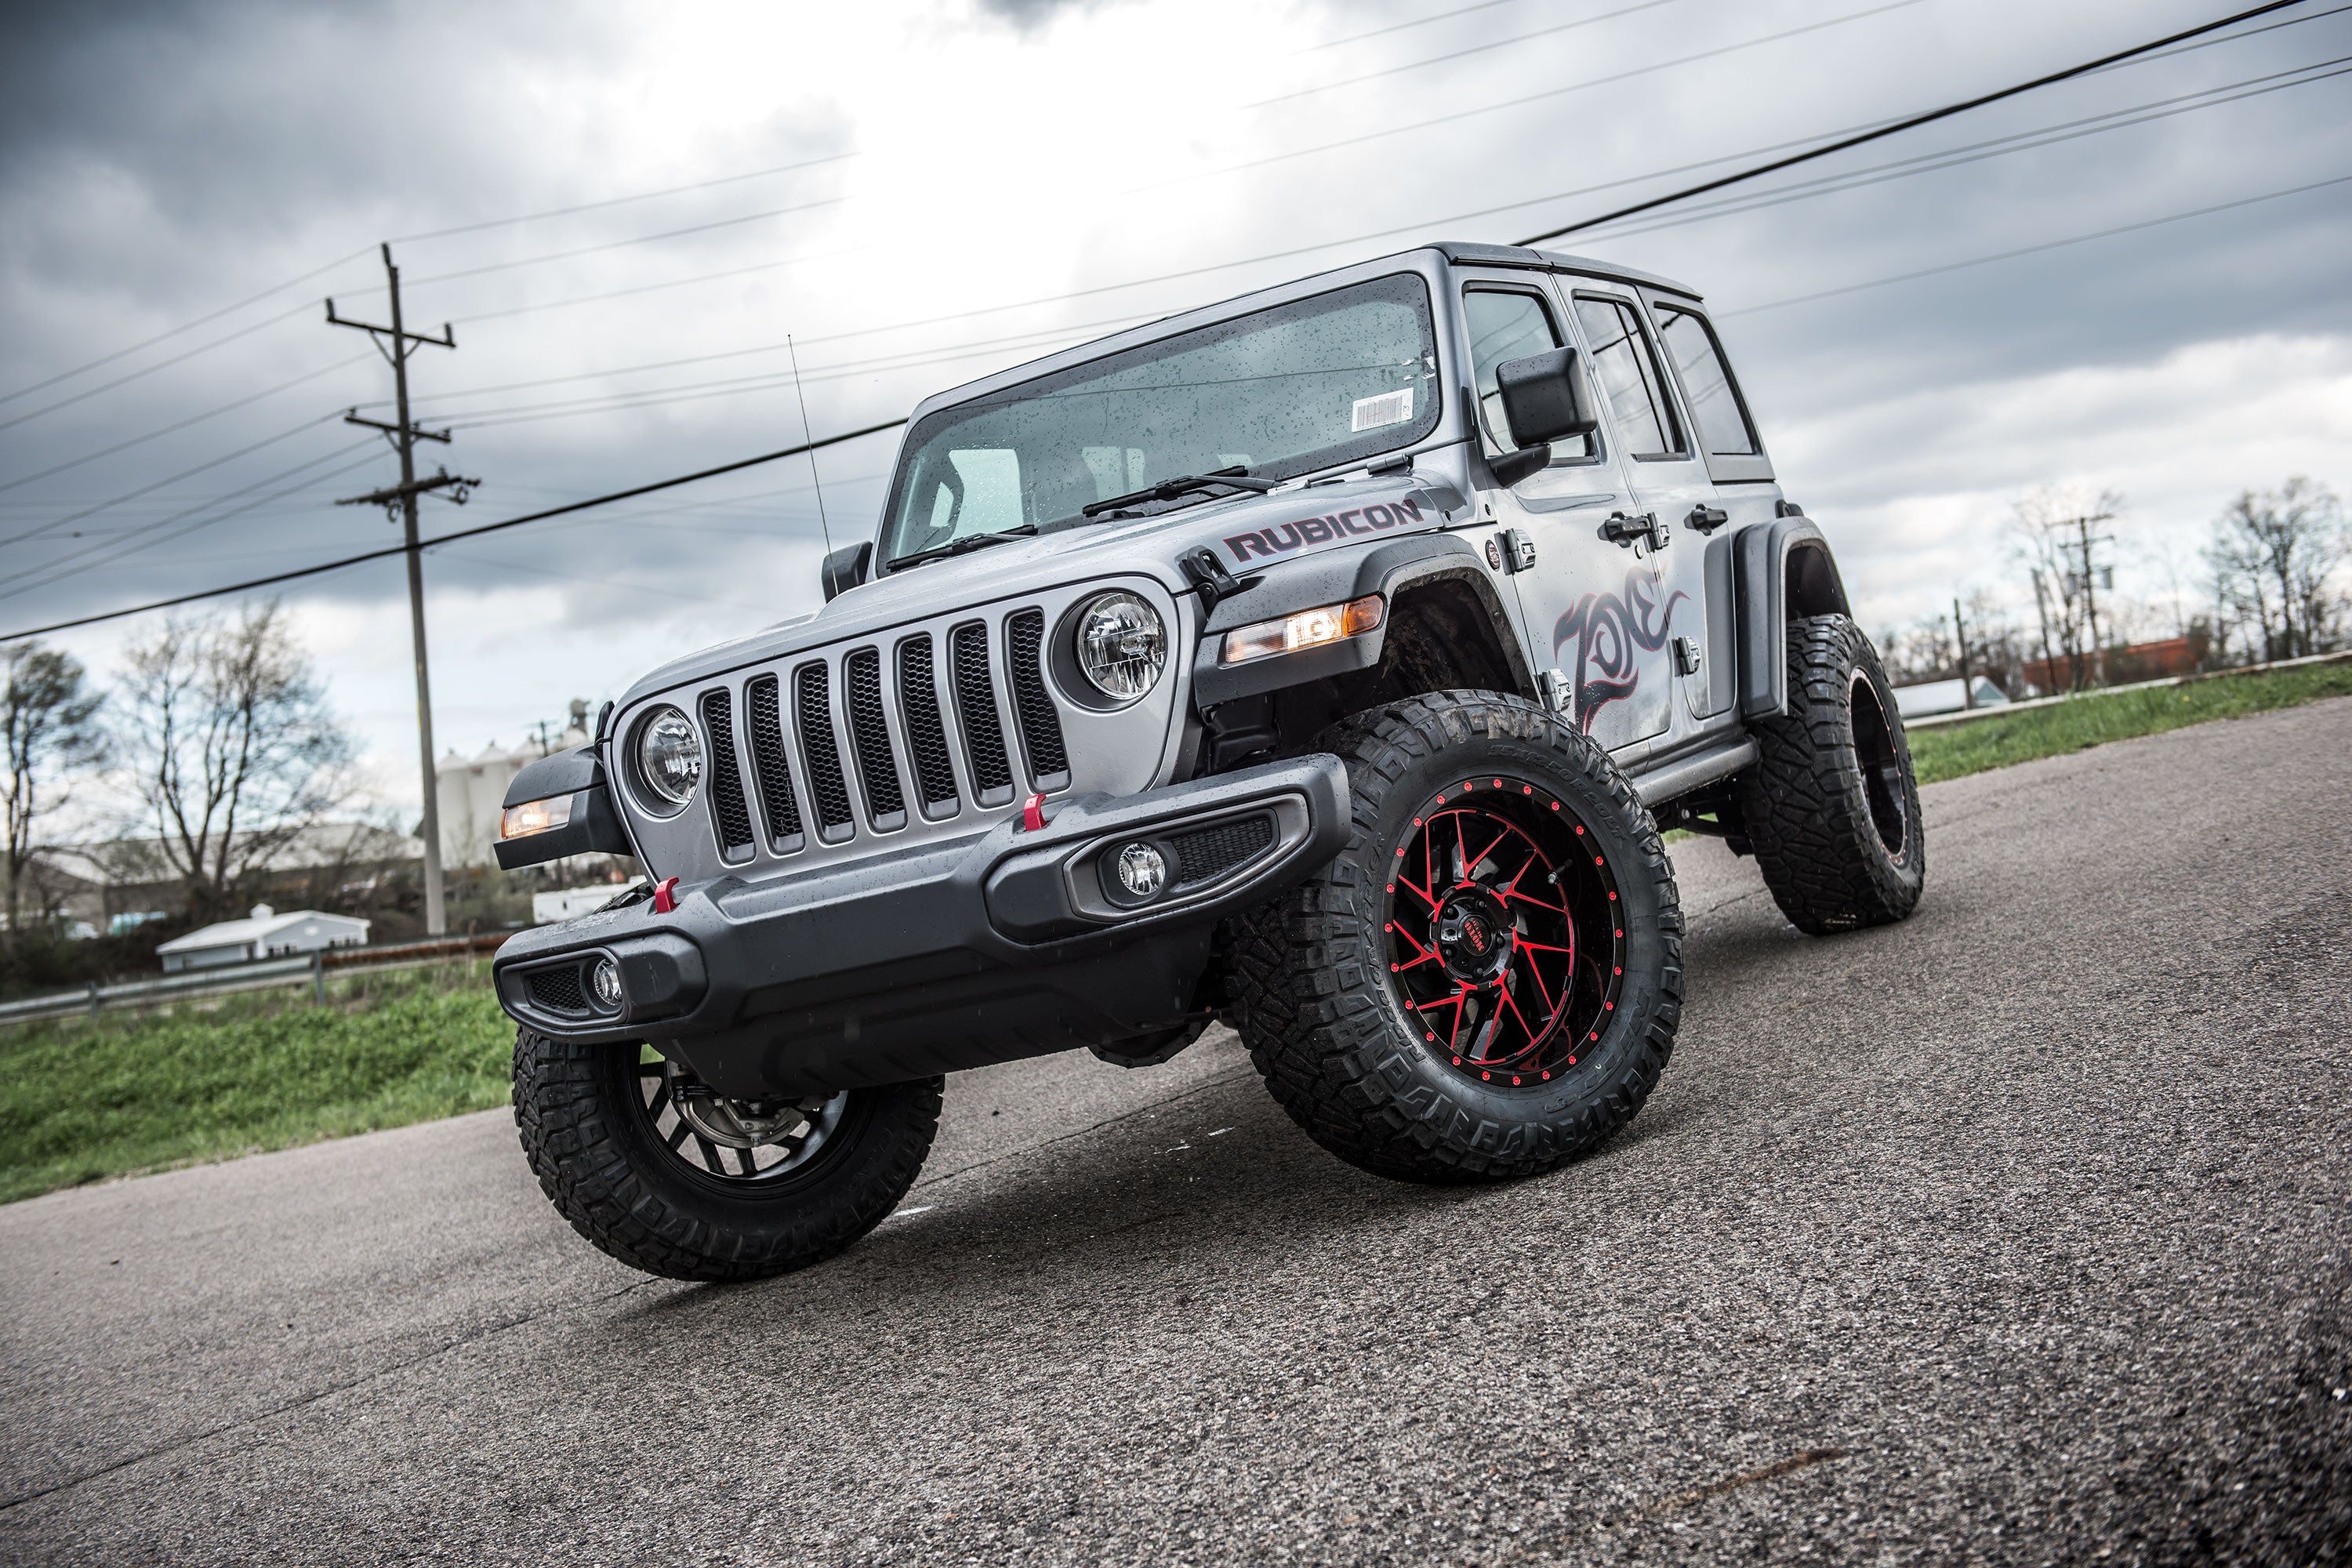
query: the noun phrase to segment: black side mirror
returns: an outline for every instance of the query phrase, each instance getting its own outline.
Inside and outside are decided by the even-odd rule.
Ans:
[[[1496,366],[1496,383],[1511,437],[1522,448],[1536,447],[1558,439],[1591,434],[1599,425],[1585,372],[1573,348],[1565,347],[1502,363]]]
[[[821,575],[824,597],[828,602],[847,589],[860,585],[867,580],[873,550],[872,542],[868,542],[835,550],[824,557]]]

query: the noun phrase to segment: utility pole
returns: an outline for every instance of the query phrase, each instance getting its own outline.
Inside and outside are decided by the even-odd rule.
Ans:
[[[1973,710],[1976,705],[1971,680],[1965,626],[1962,616],[1960,603],[1957,595],[1953,602],[1953,614],[1959,674],[1963,688],[1964,710]]]
[[[2113,520],[2114,512],[2103,510],[2068,521],[2079,536],[2073,544],[2061,543],[2060,549],[2079,552],[2081,565],[2080,580],[2084,594],[2095,684],[2105,685],[2103,640],[2098,628],[2095,602],[2095,545],[2114,542],[2114,535],[2092,535],[2091,527]]]
[[[419,481],[415,474],[414,447],[419,438],[448,444],[451,433],[419,430],[412,422],[405,365],[414,345],[427,343],[455,349],[454,334],[447,322],[438,338],[412,332],[404,328],[399,274],[386,243],[381,248],[388,279],[391,321],[389,328],[338,317],[331,298],[325,302],[329,324],[365,331],[394,369],[396,424],[388,426],[348,412],[344,422],[385,432],[400,458],[400,482],[395,486],[341,500],[337,504],[381,504],[404,525],[417,708],[424,840],[425,925],[428,935],[445,934],[446,924],[426,645],[417,500],[419,493],[438,489],[461,505],[479,480],[451,476],[444,467],[435,477]]]

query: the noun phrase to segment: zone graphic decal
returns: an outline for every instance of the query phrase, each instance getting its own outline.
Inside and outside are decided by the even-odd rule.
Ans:
[[[1223,542],[1237,566],[1255,557],[1271,559],[1292,551],[1421,522],[1424,515],[1418,498],[1408,496],[1391,502],[1378,503],[1329,515],[1307,518],[1224,538]]]
[[[1557,620],[1554,636],[1556,662],[1574,673],[1574,718],[1580,731],[1590,733],[1595,716],[1606,703],[1630,697],[1639,685],[1638,654],[1660,652],[1666,646],[1673,611],[1687,595],[1679,589],[1659,602],[1655,581],[1637,568],[1628,574],[1622,592],[1604,595],[1587,595]],[[1563,651],[1571,643],[1579,649],[1571,660]]]

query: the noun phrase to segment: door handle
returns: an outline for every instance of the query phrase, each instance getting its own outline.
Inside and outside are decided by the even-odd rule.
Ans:
[[[1706,536],[1728,521],[1728,514],[1725,510],[1701,505],[1694,508],[1685,520],[1688,526]]]
[[[1655,549],[1657,538],[1663,531],[1658,528],[1654,514],[1630,515],[1621,511],[1613,513],[1603,521],[1601,531],[1602,537],[1622,545],[1631,545],[1638,542],[1649,541]]]

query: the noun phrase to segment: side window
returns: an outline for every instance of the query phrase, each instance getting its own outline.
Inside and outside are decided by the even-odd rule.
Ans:
[[[1714,456],[1758,456],[1760,448],[1738,389],[1710,325],[1698,314],[1662,304],[1658,310],[1660,332],[1667,356],[1679,374],[1706,453]]]
[[[1591,345],[1595,380],[1633,458],[1653,459],[1685,456],[1685,449],[1658,362],[1630,302],[1616,298],[1577,295],[1574,308]]]
[[[1488,457],[1499,457],[1515,448],[1497,387],[1496,367],[1499,363],[1560,347],[1563,342],[1548,305],[1539,296],[1520,289],[1471,289],[1465,293],[1465,320],[1470,341],[1482,436]],[[1551,467],[1593,462],[1599,457],[1593,436],[1585,436],[1552,442]]]

